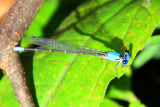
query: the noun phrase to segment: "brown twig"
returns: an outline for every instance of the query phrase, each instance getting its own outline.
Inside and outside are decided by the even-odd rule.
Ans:
[[[13,51],[13,47],[18,44],[26,32],[27,30],[34,18],[44,0],[15,0],[11,8],[7,14],[5,15],[0,23],[0,67],[10,80],[11,83],[17,98],[19,102],[20,106],[26,107],[30,107],[35,106],[33,102],[32,98],[29,92],[29,90],[26,84],[26,79],[24,75],[24,70],[21,63],[19,59],[18,53]]]

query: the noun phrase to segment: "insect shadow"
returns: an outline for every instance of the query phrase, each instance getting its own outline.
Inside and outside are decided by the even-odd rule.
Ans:
[[[128,46],[125,46],[123,40],[121,39],[117,36],[116,37],[110,36],[108,37],[112,40],[109,42],[104,39],[99,38],[95,36],[97,32],[93,34],[89,34],[82,31],[83,30],[77,29],[79,28],[75,26],[74,29],[79,33],[84,36],[90,36],[91,38],[92,39],[101,42],[99,43],[103,43],[105,47],[106,45],[107,48],[111,48],[109,49],[113,50],[122,54],[124,54],[124,51],[128,49],[129,52],[132,53],[133,45],[131,42]],[[106,32],[106,35],[109,35],[109,33],[107,34]]]

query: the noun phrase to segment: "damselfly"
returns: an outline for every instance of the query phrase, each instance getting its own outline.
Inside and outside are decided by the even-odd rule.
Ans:
[[[119,63],[114,67],[116,68],[121,62],[122,64],[122,66],[127,64],[130,59],[130,55],[129,51],[125,51],[123,55],[117,52],[109,51],[102,51],[95,49],[82,46],[79,46],[75,44],[72,44],[66,43],[52,39],[49,39],[41,37],[32,37],[31,36],[30,41],[33,43],[37,45],[38,45],[50,48],[53,48],[51,49],[32,48],[16,47],[14,47],[14,51],[43,51],[54,52],[69,53],[73,53],[87,55],[91,55],[100,57],[106,59],[108,61],[119,61]],[[116,74],[117,76],[117,71]]]

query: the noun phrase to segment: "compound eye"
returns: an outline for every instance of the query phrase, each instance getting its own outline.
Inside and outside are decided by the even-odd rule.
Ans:
[[[125,65],[129,62],[127,60],[123,60],[123,64]]]
[[[129,51],[125,51],[125,54],[130,55],[130,52]]]

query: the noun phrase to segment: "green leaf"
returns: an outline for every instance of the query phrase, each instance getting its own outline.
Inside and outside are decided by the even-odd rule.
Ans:
[[[143,51],[135,58],[133,65],[134,68],[139,68],[148,62],[149,60],[154,59],[160,59],[160,43],[159,45],[160,41],[160,36],[155,36],[151,37],[144,47]]]
[[[160,28],[160,21],[157,27],[158,31]]]
[[[71,41],[76,44],[89,47],[98,49],[104,51],[118,51],[122,54],[124,54],[125,49],[129,50],[132,56],[131,60],[128,65],[130,65],[139,50],[142,49],[146,42],[148,40],[159,21],[160,15],[159,16],[160,5],[159,7],[160,1],[154,0],[150,1],[146,0],[104,0],[94,0],[86,2],[73,11],[71,13],[61,24],[54,34],[54,38],[64,41]],[[100,102],[102,102],[106,90],[111,80],[116,77],[114,66],[118,63],[111,61],[107,61],[105,67],[105,61],[98,58],[94,56],[83,55],[69,54],[58,53],[40,52],[35,52],[33,59],[32,59],[33,54],[26,52],[21,53],[21,58],[26,71],[27,80],[31,88],[31,91],[34,97],[34,102],[35,100],[41,106],[80,106],[99,106]],[[122,68],[118,65],[117,72],[119,77],[123,75],[130,68]],[[30,35],[37,32],[38,36],[42,35],[41,27],[35,31],[34,26],[31,26],[28,32],[34,31]],[[3,106],[7,106],[8,100],[3,101]],[[2,93],[5,93],[1,90],[0,95],[6,96]],[[45,26],[39,23],[35,28],[38,26]],[[18,101],[13,97],[14,102],[12,104]],[[8,85],[3,85],[4,88],[9,87]],[[28,46],[29,42],[24,45],[22,46]],[[26,42],[27,36],[23,42]],[[2,80],[0,84],[4,84]],[[33,74],[31,73],[33,68]],[[32,61],[33,60],[33,67],[32,65]],[[35,21],[33,24],[37,22]]]
[[[111,100],[107,98],[104,98],[103,103],[100,104],[100,107],[124,107],[118,104],[114,101]]]
[[[130,103],[134,102],[138,100],[136,96],[134,94],[132,90],[131,83],[132,83],[131,80],[132,82],[131,77],[131,70],[129,70],[124,76],[117,81],[117,79],[113,80],[111,83],[107,93],[105,97],[106,99],[106,97],[112,99],[120,100],[125,101],[129,103]]]
[[[110,84],[109,89],[108,89],[106,94],[104,98],[104,101],[102,103],[103,106],[112,104],[112,105],[114,104],[116,106],[121,106],[116,104],[118,104],[118,101],[117,103],[111,100],[115,100],[122,101],[128,103],[129,103],[129,107],[144,107],[145,105],[141,103],[141,102],[137,97],[132,90],[132,73],[131,68],[128,72],[127,71],[123,77],[121,77],[117,82],[117,79],[113,80]],[[121,104],[123,104],[122,102]],[[105,101],[106,100],[108,101]]]
[[[46,0],[42,6],[34,20],[34,21],[31,25],[28,31],[27,32],[26,36],[23,38],[21,42],[22,46],[26,47],[31,44],[29,40],[28,41],[28,36],[34,36],[38,35],[41,36],[45,35],[43,34],[45,26],[47,26],[47,25],[51,19],[53,14],[55,14],[57,9],[58,9],[59,5],[59,0]]]
[[[144,49],[151,48],[155,46],[160,46],[160,35],[156,35],[158,36],[154,36],[150,38],[147,42],[144,47]]]
[[[0,87],[1,85],[0,92],[0,97],[1,95],[0,100],[0,104],[1,106],[5,106],[12,107],[14,104],[15,107],[18,106],[19,106],[19,105],[14,92],[10,82],[6,76],[3,76],[3,77],[0,82]]]
[[[147,107],[139,101],[137,101],[132,103],[128,106],[131,107]]]

